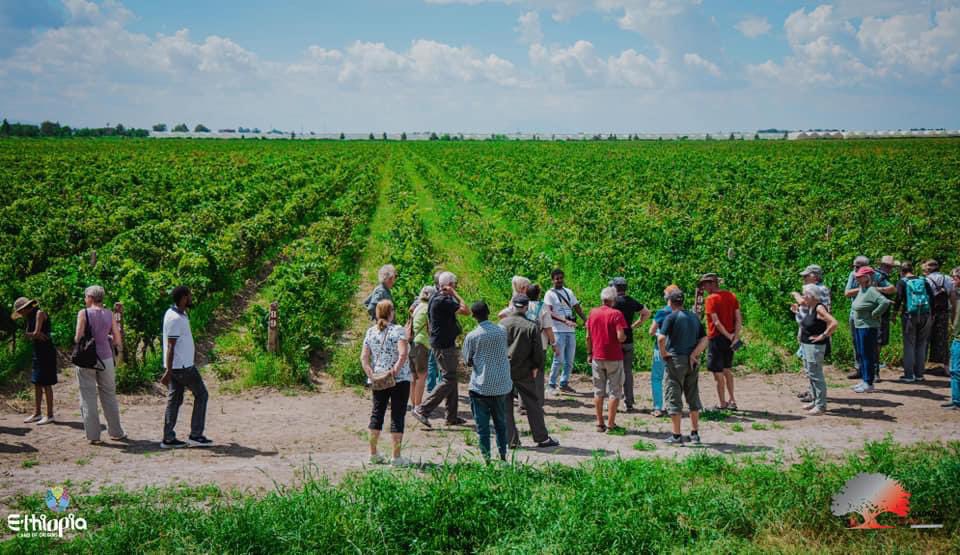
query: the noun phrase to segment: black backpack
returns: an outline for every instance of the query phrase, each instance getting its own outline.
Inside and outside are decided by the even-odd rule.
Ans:
[[[71,356],[71,362],[78,367],[83,368],[98,368],[98,362],[102,367],[102,363],[97,354],[95,339],[93,335],[91,322],[87,311],[85,308],[85,327],[83,336],[79,342],[75,344]]]

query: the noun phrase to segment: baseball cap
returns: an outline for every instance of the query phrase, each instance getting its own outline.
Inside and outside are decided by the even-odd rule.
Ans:
[[[800,274],[802,276],[806,276],[811,274],[815,274],[819,276],[823,276],[823,271],[821,267],[815,264],[811,264],[806,267]]]
[[[512,297],[512,304],[516,307],[525,307],[529,305],[529,298],[524,294],[519,294]]]
[[[620,287],[626,287],[627,283],[626,278],[617,276],[611,279],[608,284],[609,286]]]
[[[682,291],[678,288],[667,293],[665,297],[667,301],[678,303],[682,303],[684,300],[684,295]]]
[[[872,276],[874,275],[874,269],[869,266],[862,266],[855,272],[855,277]]]

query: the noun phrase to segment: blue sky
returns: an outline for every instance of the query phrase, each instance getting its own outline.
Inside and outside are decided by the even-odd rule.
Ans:
[[[205,123],[210,127],[256,126],[323,131],[604,132],[706,131],[828,127],[863,129],[922,127],[960,127],[960,0],[825,0],[817,2],[774,0],[490,0],[296,1],[0,0],[0,116],[29,121],[53,119],[77,125]]]

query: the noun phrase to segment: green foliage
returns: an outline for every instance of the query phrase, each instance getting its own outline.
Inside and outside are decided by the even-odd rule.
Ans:
[[[185,141],[116,144],[107,149],[94,141],[0,143],[0,178],[18,185],[0,191],[0,218],[12,224],[0,228],[0,298],[11,299],[24,295],[38,299],[51,316],[54,340],[63,348],[72,341],[74,320],[85,287],[96,282],[106,287],[108,307],[118,300],[125,306],[125,351],[128,365],[117,377],[122,391],[147,383],[160,367],[149,360],[156,352],[162,314],[170,303],[168,293],[176,284],[190,285],[198,302],[191,315],[195,333],[200,335],[215,308],[227,300],[259,264],[258,259],[281,241],[299,233],[320,216],[338,217],[355,208],[328,200],[337,197],[349,203],[348,188],[363,186],[379,152],[339,146],[323,149],[297,144],[273,143],[266,145]],[[10,320],[0,313],[0,341],[15,332]],[[333,276],[336,282],[349,285],[353,274],[348,278]]]
[[[795,362],[774,355],[777,348],[792,353],[796,344],[796,324],[789,310],[791,291],[800,290],[799,272],[806,264],[819,263],[826,270],[826,283],[833,291],[834,313],[844,318],[850,304],[842,295],[853,256],[893,254],[907,260],[934,258],[956,266],[960,240],[942,207],[960,205],[960,150],[954,140],[798,142],[746,141],[610,143],[602,142],[542,143],[525,142],[419,143],[408,146],[437,170],[437,188],[449,191],[446,201],[460,207],[465,219],[504,221],[515,233],[505,234],[505,227],[474,225],[463,237],[479,247],[483,261],[508,280],[511,270],[541,281],[552,264],[565,268],[567,281],[587,306],[599,304],[597,294],[612,275],[626,276],[632,296],[658,307],[664,286],[673,282],[692,294],[697,276],[708,271],[718,272],[741,300],[747,329],[756,334],[739,360],[768,372],[797,367]],[[853,357],[847,334],[839,333],[833,351],[834,360],[848,361]],[[894,328],[891,347],[883,349],[886,363],[899,360],[900,335]]]
[[[699,452],[680,461],[673,458],[597,459],[574,468],[555,464],[540,468],[518,464],[488,466],[474,463],[443,465],[419,473],[380,471],[350,474],[338,486],[322,479],[307,480],[301,487],[278,490],[261,497],[222,492],[213,487],[154,489],[134,493],[112,488],[95,495],[75,495],[72,500],[92,529],[62,542],[55,539],[11,539],[0,547],[5,552],[121,553],[135,548],[145,552],[362,553],[644,553],[813,552],[854,553],[955,551],[960,514],[960,484],[954,478],[960,471],[960,443],[902,447],[887,441],[868,444],[864,452],[839,463],[810,452],[795,464],[735,459]],[[911,518],[919,522],[944,524],[944,530],[919,531],[902,528],[869,532],[847,530],[845,520],[830,514],[831,498],[849,478],[863,471],[884,473],[900,481],[911,494]],[[26,512],[43,510],[41,496],[18,499],[17,508]]]

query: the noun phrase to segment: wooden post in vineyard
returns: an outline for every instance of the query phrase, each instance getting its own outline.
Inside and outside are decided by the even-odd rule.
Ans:
[[[115,320],[121,336],[121,340],[116,347],[117,351],[115,360],[117,366],[122,366],[125,360],[124,351],[124,343],[125,335],[123,323],[123,306],[121,302],[116,302],[114,305],[113,312]]]
[[[268,321],[267,351],[271,353],[276,353],[279,347],[278,326],[278,303],[272,302],[270,305]]]

